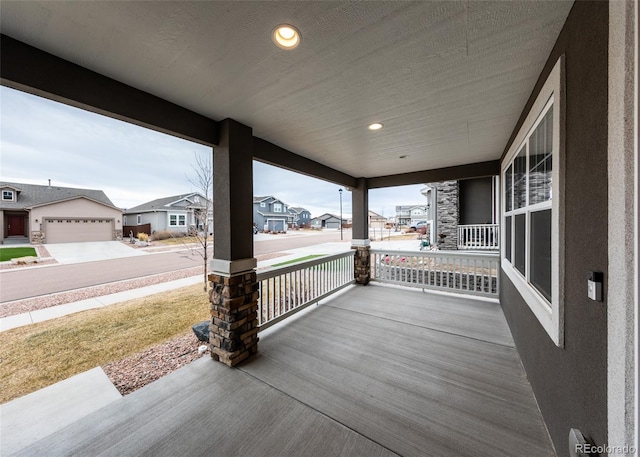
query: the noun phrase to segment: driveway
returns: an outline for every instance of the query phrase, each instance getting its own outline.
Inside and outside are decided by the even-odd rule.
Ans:
[[[51,257],[55,258],[59,264],[69,264],[94,261],[101,260],[105,260],[135,256],[146,255],[144,251],[135,249],[117,241],[105,241],[101,242],[60,243],[52,244],[44,244]]]

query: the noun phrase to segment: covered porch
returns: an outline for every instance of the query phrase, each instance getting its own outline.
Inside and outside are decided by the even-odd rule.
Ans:
[[[230,367],[203,360],[32,445],[21,453],[133,455],[276,455],[553,455],[544,422],[559,456],[578,451],[568,437],[577,429],[591,444],[637,456],[638,390],[638,167],[637,108],[637,4],[633,2],[472,2],[309,2],[293,9],[291,2],[3,2],[0,66],[1,84],[212,147],[214,166],[214,258],[211,264],[211,331],[213,356]],[[351,279],[364,286],[380,272],[389,281],[419,278],[430,286],[471,284],[468,264],[437,260],[373,259],[367,223],[370,191],[393,186],[499,176],[501,200],[497,227],[485,236],[468,236],[475,241],[501,238],[500,264],[487,270],[501,303],[455,299],[387,286],[352,287],[304,315],[260,334],[259,284],[252,246],[253,160],[329,181],[351,191],[354,259]],[[270,41],[278,25],[301,29],[300,46],[287,52]],[[592,299],[587,280],[598,274],[603,297]],[[317,267],[320,277],[334,267]],[[545,419],[538,414],[531,386]],[[436,273],[425,267],[447,265]]]
[[[494,300],[453,296],[390,285],[372,284],[367,287],[351,286],[301,313],[260,333],[260,352],[254,357],[233,369],[204,358],[128,396],[115,401],[87,417],[19,451],[17,455],[138,455],[319,456],[487,456],[512,455],[541,457],[555,454],[499,303]]]

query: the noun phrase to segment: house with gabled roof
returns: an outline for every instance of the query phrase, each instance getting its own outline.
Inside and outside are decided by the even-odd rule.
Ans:
[[[341,218],[333,214],[326,213],[311,220],[311,227],[317,229],[325,228],[334,229],[339,229],[341,225]],[[346,222],[343,217],[342,222],[343,226]]]
[[[306,227],[310,226],[311,222],[311,213],[306,209],[302,207],[289,207],[288,211],[290,215],[289,222],[293,227]]]
[[[196,191],[189,193],[160,198],[150,201],[124,211],[124,225],[128,227],[150,225],[149,231],[152,233],[163,230],[179,233],[185,233],[195,229],[202,230],[207,226],[208,230],[212,230],[213,222],[212,203],[204,196]],[[198,215],[203,211],[208,213],[207,219]]]
[[[0,182],[0,243],[28,242],[33,244],[117,240],[122,239],[122,211],[114,205],[102,190],[73,188],[50,185],[38,185],[8,182]]]
[[[288,227],[289,222],[291,215],[287,204],[273,196],[253,196],[253,224],[260,230],[278,232],[286,232]]]

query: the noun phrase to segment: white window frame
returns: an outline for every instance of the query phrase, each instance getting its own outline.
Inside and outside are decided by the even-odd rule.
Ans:
[[[137,225],[141,225],[141,215],[137,215],[136,218],[136,223]]]
[[[261,208],[265,208],[266,207],[266,203],[264,202],[260,202],[260,206]]]
[[[505,228],[506,198],[501,198],[501,220],[503,229],[501,231],[501,265],[504,272],[511,281],[552,340],[559,347],[564,347],[564,240],[561,235],[564,231],[564,157],[565,112],[564,55],[556,63],[535,101],[501,164],[501,179],[506,190],[506,171],[522,148],[527,143],[529,138],[552,104],[553,105],[552,170],[551,204],[546,202],[526,207],[526,213],[531,215],[532,209],[540,209],[546,205],[551,207],[551,241],[552,249],[551,270],[552,286],[550,302],[526,280],[529,274],[530,218],[527,214],[525,232],[525,263],[526,275],[522,275],[506,257],[506,232]],[[513,233],[515,225],[515,213],[524,212],[519,210],[512,210],[510,214],[512,218],[512,243],[511,258],[514,259],[515,237]],[[511,198],[512,205],[516,202]],[[526,188],[528,194],[528,182]]]
[[[186,216],[185,214],[175,213],[172,213],[168,214],[168,223],[169,227],[186,227]],[[172,216],[176,216],[176,224],[172,224],[171,218]]]
[[[282,209],[283,205],[280,203],[274,203],[273,206],[273,212],[281,213],[283,212]]]
[[[12,190],[2,190],[2,201],[14,201],[15,196],[15,192]]]

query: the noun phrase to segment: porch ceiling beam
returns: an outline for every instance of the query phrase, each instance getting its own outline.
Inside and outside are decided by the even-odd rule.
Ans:
[[[173,103],[92,71],[17,40],[3,34],[0,37],[0,84],[83,109],[188,140],[207,145],[214,145],[218,143],[218,129],[217,122]]]
[[[289,151],[260,138],[254,137],[253,143],[255,160],[309,176],[338,184],[346,187],[353,188],[357,187],[357,182],[356,178]]]
[[[500,160],[491,161],[468,164],[458,166],[427,170],[401,174],[382,176],[367,179],[367,188],[372,189],[417,184],[455,180],[484,177],[498,175],[500,168]]]

